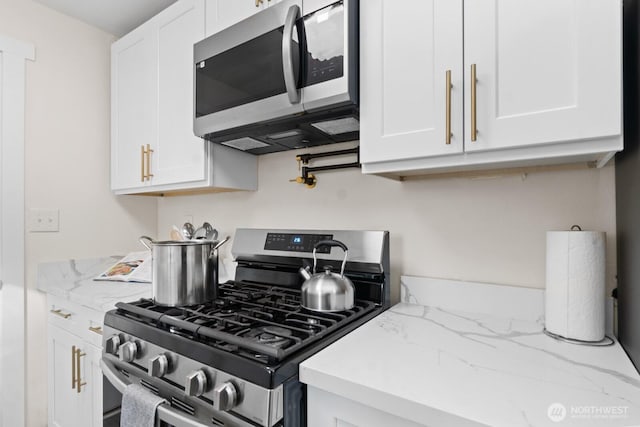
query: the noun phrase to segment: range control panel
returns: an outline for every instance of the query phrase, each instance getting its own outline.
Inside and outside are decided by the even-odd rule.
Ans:
[[[332,234],[299,234],[277,233],[268,233],[265,243],[264,249],[267,250],[288,251],[297,252],[313,252],[313,248],[318,241],[334,239]],[[316,252],[326,254],[330,253],[331,248],[327,246],[319,247]]]

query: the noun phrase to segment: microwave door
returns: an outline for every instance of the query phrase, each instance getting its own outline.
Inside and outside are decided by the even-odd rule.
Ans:
[[[303,102],[305,111],[312,112],[327,106],[358,104],[358,15],[357,0],[305,0],[303,11],[304,34],[306,38],[302,81],[303,89]]]
[[[194,130],[197,135],[204,135],[302,113],[303,107],[299,94],[300,52],[299,31],[297,21],[301,15],[302,0],[284,0],[196,44],[194,49],[195,75],[195,115]]]

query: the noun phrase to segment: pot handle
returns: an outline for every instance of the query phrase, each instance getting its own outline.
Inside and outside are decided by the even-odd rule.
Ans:
[[[344,271],[346,263],[348,256],[348,250],[347,246],[343,243],[339,241],[335,240],[321,240],[314,245],[313,252],[313,258],[314,262],[313,267],[313,274],[317,273],[316,272],[317,259],[316,258],[316,250],[320,247],[324,246],[335,247],[340,247],[344,252],[344,258],[342,263],[340,275],[344,278]]]
[[[153,239],[149,238],[151,237],[145,236],[144,235],[139,237],[139,242],[149,250],[151,251],[152,249],[151,245],[153,244]]]
[[[211,250],[211,252],[210,256],[214,254],[216,250],[220,247],[230,239],[230,236],[226,236],[225,238],[218,242],[216,244]]]

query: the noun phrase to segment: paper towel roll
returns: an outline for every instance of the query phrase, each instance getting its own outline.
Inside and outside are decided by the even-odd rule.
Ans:
[[[582,231],[552,231],[547,233],[545,315],[546,330],[566,338],[595,342],[603,339],[605,334],[605,244],[606,236],[604,232]]]

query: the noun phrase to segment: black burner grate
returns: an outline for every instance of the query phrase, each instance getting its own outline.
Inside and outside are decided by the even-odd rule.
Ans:
[[[315,312],[302,308],[300,302],[300,290],[284,288],[254,283],[231,281],[218,286],[218,298],[210,303],[184,307],[167,307],[154,304],[152,300],[143,299],[133,303],[120,303],[116,305],[120,314],[205,344],[255,360],[268,364],[279,361],[311,344],[375,309],[375,303],[368,301],[357,301],[353,309],[339,312]]]

